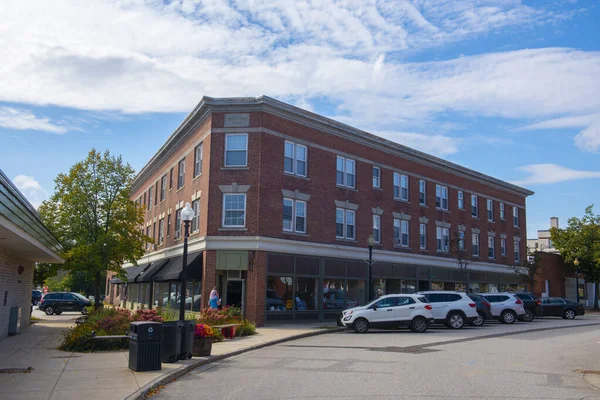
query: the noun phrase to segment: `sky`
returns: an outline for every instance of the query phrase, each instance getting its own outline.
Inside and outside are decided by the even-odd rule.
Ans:
[[[3,0],[0,4],[0,48],[3,56],[0,65],[0,167],[36,207],[54,191],[54,178],[82,159],[93,148],[119,154],[139,171],[202,97],[270,96],[497,178],[521,185],[536,192],[527,201],[528,238],[549,226],[549,217],[558,216],[563,227],[570,216],[579,216],[600,196],[600,23],[600,2],[593,0],[402,0],[386,1],[366,0],[312,1],[290,0],[97,0],[51,1]]]

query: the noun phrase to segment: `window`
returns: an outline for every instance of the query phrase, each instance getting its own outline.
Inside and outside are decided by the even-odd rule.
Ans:
[[[499,204],[500,208],[500,218],[501,220],[505,220],[505,207],[504,203],[501,203]]]
[[[515,240],[514,243],[514,260],[517,264],[520,260],[520,252],[519,241]]]
[[[156,227],[156,222],[154,222],[152,232],[152,238],[155,243],[156,241],[156,231],[157,225]]]
[[[381,217],[378,215],[373,215],[373,238],[376,243],[381,243]]]
[[[283,198],[283,230],[286,231],[304,233],[306,232],[306,202],[298,200],[294,200],[287,198]]]
[[[422,205],[426,205],[426,184],[425,180],[419,180],[419,204]]]
[[[151,210],[152,209],[153,197],[153,188],[151,187],[148,191],[148,197],[147,210]]]
[[[172,189],[173,185],[173,168],[171,168],[169,172],[169,189]]]
[[[459,231],[458,234],[458,248],[460,251],[464,251],[465,249],[465,232],[463,231]]]
[[[446,186],[436,185],[436,207],[444,210],[448,210],[448,189]]]
[[[458,191],[458,208],[460,209],[464,209],[464,192],[462,191]]]
[[[374,165],[373,170],[373,183],[372,183],[374,188],[380,188],[381,186],[381,171],[379,167],[375,167]]]
[[[506,239],[502,238],[501,239],[501,254],[502,256],[506,256]]]
[[[426,224],[421,223],[420,226],[420,248],[421,250],[425,250],[427,247],[427,241],[426,228]]]
[[[172,228],[171,218],[171,214],[168,214],[167,217],[167,237],[170,237],[171,228]]]
[[[194,174],[193,176],[195,177],[201,174],[202,172],[203,149],[203,143],[201,143],[195,148],[194,157]]]
[[[146,236],[149,237],[150,237],[150,230],[151,228],[149,224],[146,228]],[[146,250],[147,250],[151,247],[151,243],[150,242],[146,242]]]
[[[225,155],[225,167],[243,167],[247,166],[247,150],[248,138],[247,134],[226,134]]]
[[[245,221],[246,194],[224,194],[223,203],[223,227],[245,227]]]
[[[165,173],[161,179],[161,187],[160,200],[163,201],[164,201],[166,197],[167,183],[167,176]]]
[[[401,220],[401,246],[406,247],[408,247],[409,243],[409,221],[405,220]]]
[[[158,192],[159,188],[159,182],[156,182],[155,187],[154,201],[154,205],[156,206],[158,202],[158,198],[159,194]]]
[[[144,192],[143,197],[143,204],[146,205],[147,203],[147,199],[146,195],[147,196],[146,192]]]
[[[471,210],[472,216],[477,218],[478,216],[478,199],[476,195],[471,195]]]
[[[355,188],[355,183],[356,178],[355,171],[355,161],[353,160],[338,156],[337,159],[337,166],[336,181],[337,185],[346,187]]]
[[[494,220],[493,209],[493,200],[489,199],[487,199],[487,215],[488,221],[492,221]]]
[[[158,245],[161,245],[164,241],[164,218],[163,218],[159,220]]]
[[[513,206],[513,221],[514,227],[519,227],[519,211],[517,207],[515,206]]]
[[[199,200],[194,200],[192,203],[192,208],[194,212],[192,220],[192,232],[196,232],[199,231]]]
[[[448,252],[449,250],[449,229],[447,228],[440,227],[436,227],[436,245],[437,251],[444,252]]]
[[[480,252],[479,247],[480,239],[480,235],[476,233],[473,233],[472,236],[472,242],[473,256],[479,256]]]
[[[177,209],[179,210],[176,210],[176,215],[175,234],[175,239],[180,239],[181,237],[181,226],[182,222],[181,217],[181,209]]]
[[[404,201],[408,201],[408,176],[402,174],[394,173],[393,175],[394,197],[395,199],[399,199]]]
[[[354,240],[355,238],[355,215],[354,211],[340,208],[336,208],[336,237]]]
[[[493,259],[495,258],[495,238],[493,237],[488,237],[488,258]]]
[[[178,183],[177,188],[180,189],[184,186],[185,172],[185,157],[184,159],[180,160],[178,166]]]
[[[284,150],[284,172],[301,176],[306,176],[307,174],[306,170],[307,162],[307,147],[302,145],[287,141],[285,141]]]

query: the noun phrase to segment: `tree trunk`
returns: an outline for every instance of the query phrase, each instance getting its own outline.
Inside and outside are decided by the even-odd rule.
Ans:
[[[97,309],[100,307],[100,280],[101,276],[99,272],[95,272],[94,287],[94,300],[95,298],[94,308]]]

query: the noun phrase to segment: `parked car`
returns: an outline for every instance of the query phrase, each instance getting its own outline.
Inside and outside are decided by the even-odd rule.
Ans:
[[[479,326],[483,325],[485,321],[493,318],[491,311],[491,304],[486,300],[482,296],[473,294],[469,294],[468,297],[476,303],[476,310],[479,317],[470,324],[474,326]]]
[[[525,310],[525,315],[518,319],[525,322],[532,322],[536,316],[541,316],[541,302],[539,298],[532,294],[527,292],[515,292],[514,295],[518,298],[523,301],[523,305]]]
[[[364,306],[352,308],[342,311],[341,324],[348,328],[352,328],[358,333],[365,333],[371,328],[383,328],[394,329],[403,326],[407,326],[414,332],[421,333],[425,332],[433,321],[432,307],[424,296],[405,294],[400,295],[396,294],[392,295],[386,295],[379,298]]]
[[[483,293],[481,294],[491,305],[492,316],[501,322],[507,324],[512,324],[520,317],[525,317],[525,310],[523,306],[523,301],[518,298],[513,294],[507,293]]]
[[[582,304],[558,297],[550,297],[541,299],[541,316],[557,316],[566,319],[574,319],[578,315],[585,316],[585,311]]]
[[[42,292],[38,290],[32,290],[32,303],[33,305],[37,305],[41,299],[42,297]]]
[[[86,306],[87,307],[92,305],[91,301],[78,293],[64,292],[55,292],[44,295],[39,304],[39,309],[49,315],[55,314],[58,315],[65,311],[78,311],[85,315],[87,312]]]
[[[467,323],[471,324],[479,318],[476,307],[476,303],[468,297],[466,293],[450,291],[424,291],[416,293],[418,295],[425,296],[431,305],[435,323],[444,324],[449,328],[454,329],[461,329]]]

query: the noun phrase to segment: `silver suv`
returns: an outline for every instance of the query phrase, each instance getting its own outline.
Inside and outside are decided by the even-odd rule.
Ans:
[[[491,305],[492,316],[501,322],[506,324],[510,324],[514,323],[516,319],[525,316],[526,310],[525,312],[523,301],[515,296],[514,294],[508,293],[480,293],[479,295],[483,296]]]
[[[451,291],[424,291],[416,294],[425,296],[431,305],[435,323],[444,324],[449,328],[454,329],[460,329],[467,323],[472,324],[479,316],[476,307],[476,303],[464,293]]]

